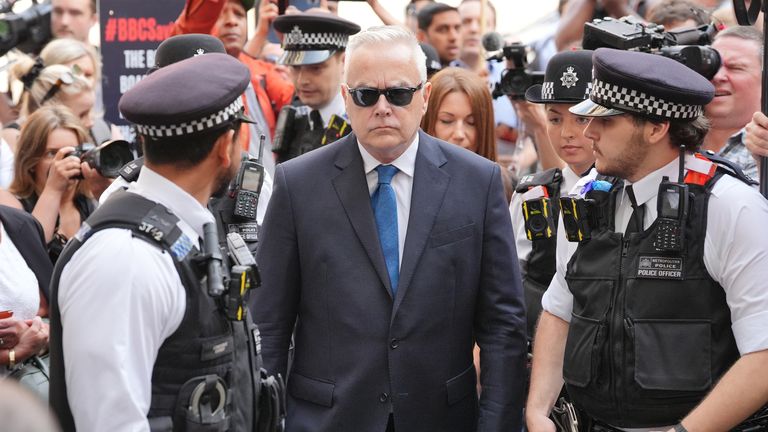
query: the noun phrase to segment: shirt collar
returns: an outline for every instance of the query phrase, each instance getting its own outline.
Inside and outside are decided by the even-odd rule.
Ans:
[[[392,163],[399,171],[404,173],[411,177],[413,177],[415,169],[415,164],[419,141],[419,133],[416,133],[414,139],[405,151],[396,159]],[[358,145],[364,164],[364,169],[366,176],[378,166],[382,164],[366,150],[358,140]]]
[[[678,180],[679,170],[679,160],[677,157],[666,165],[647,175],[635,183],[624,180],[625,186],[632,184],[637,203],[639,205],[646,204],[658,195],[659,186],[664,176],[668,177],[670,181],[675,182]],[[686,160],[694,156],[690,155],[686,155]]]
[[[346,117],[345,112],[345,108],[344,99],[339,91],[330,103],[323,107],[318,109],[319,112],[323,121],[324,127],[327,128],[330,121],[331,116],[334,115]]]
[[[163,205],[169,209],[183,222],[180,229],[192,240],[195,236],[203,239],[203,224],[215,222],[213,215],[193,197],[174,183],[161,175],[153,171],[145,165],[142,169],[136,182],[128,190]]]

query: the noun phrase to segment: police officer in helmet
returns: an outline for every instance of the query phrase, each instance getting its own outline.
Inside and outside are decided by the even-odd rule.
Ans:
[[[594,420],[581,429],[648,431],[722,431],[751,426],[743,422],[766,402],[768,376],[764,369],[768,361],[768,295],[764,282],[768,276],[768,225],[768,204],[737,169],[694,154],[708,129],[702,110],[715,94],[710,82],[676,61],[652,54],[600,49],[593,55],[594,79],[589,99],[569,109],[575,114],[592,117],[584,135],[593,140],[597,172],[580,180],[561,208],[563,218],[557,245],[557,272],[542,300],[543,312],[536,334],[533,359],[532,383],[525,414],[529,431],[555,431],[554,425],[547,417],[564,383],[574,404]]]
[[[52,283],[51,402],[66,431],[151,430],[256,430],[259,386],[256,346],[247,310],[237,320],[226,305],[231,297],[226,297],[210,282],[220,278],[210,270],[211,257],[200,250],[211,249],[206,233],[215,232],[214,217],[206,207],[210,197],[229,183],[240,165],[239,126],[250,121],[244,114],[241,96],[251,79],[247,68],[227,54],[213,53],[182,60],[152,73],[122,96],[119,107],[124,117],[136,125],[144,148],[145,164],[136,182],[125,191],[118,191],[89,218],[63,254]]]
[[[273,21],[274,28],[284,34],[282,46],[285,52],[277,61],[290,67],[300,105],[292,107],[284,107],[277,121],[273,151],[277,154],[277,162],[283,162],[336,140],[350,133],[351,129],[346,120],[346,112],[340,90],[344,61],[344,54],[349,36],[360,32],[360,26],[354,23],[323,11],[310,11],[280,16]]]

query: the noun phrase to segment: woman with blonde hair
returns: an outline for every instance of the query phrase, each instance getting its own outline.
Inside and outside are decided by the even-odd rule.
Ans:
[[[433,75],[430,80],[432,88],[426,113],[422,120],[421,127],[426,133],[474,152],[492,161],[496,161],[496,149],[492,100],[489,90],[485,81],[474,73],[460,68],[449,67]]]
[[[82,169],[80,159],[72,153],[87,140],[87,133],[78,120],[66,107],[59,105],[41,107],[27,118],[21,130],[15,166],[14,178],[9,190],[21,201],[25,210],[31,213],[42,225],[46,242],[53,261],[57,258],[63,246],[77,231],[82,223],[96,207],[90,191],[81,179]]]

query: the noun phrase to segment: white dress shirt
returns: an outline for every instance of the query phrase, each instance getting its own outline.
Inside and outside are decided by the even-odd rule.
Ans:
[[[25,260],[7,233],[1,221],[0,224],[0,311],[12,311],[14,320],[30,320],[36,316],[40,305],[39,288],[37,277],[27,264]]]
[[[416,158],[419,141],[417,133],[412,142],[402,155],[390,163],[400,170],[392,177],[391,184],[395,193],[397,208],[399,264],[401,264],[402,260],[411,205],[411,199]],[[382,164],[368,152],[358,141],[358,145],[363,161],[370,196],[376,191],[378,184],[378,172],[374,169]]]
[[[60,282],[58,301],[61,313],[67,395],[77,430],[81,432],[120,431],[149,431],[147,416],[151,400],[151,381],[153,368],[159,350],[164,341],[176,331],[184,316],[186,305],[185,291],[170,256],[146,241],[137,238],[128,230],[114,228],[101,231],[93,235],[74,255],[63,271]],[[170,181],[144,166],[136,183],[127,190],[167,206],[180,219],[179,226],[195,245],[201,237],[203,224],[215,221],[212,214],[189,194]]]
[[[519,259],[527,261],[529,256],[532,251],[532,241],[527,238],[525,226],[525,222],[522,210],[522,194],[515,192],[511,198],[509,209],[515,235],[516,248]],[[560,196],[566,196],[579,179],[579,175],[572,170],[569,165],[562,170],[563,180],[560,189]]]
[[[334,98],[330,103],[323,107],[318,109],[320,115],[323,121],[324,128],[327,128],[330,122],[331,116],[334,115],[345,117],[346,108],[343,97],[339,91]]]
[[[768,202],[753,188],[728,175],[723,175],[713,187],[709,198],[703,260],[709,275],[723,287],[731,313],[732,329],[739,350],[742,355],[768,349],[768,292],[765,288],[765,282],[768,278],[768,256],[765,252],[768,241]],[[573,299],[565,280],[567,265],[578,244],[566,241],[564,229],[558,229],[557,272],[542,300],[542,305],[545,310],[569,322],[571,317]],[[657,202],[658,187],[664,175],[675,181],[678,175],[678,160],[676,159],[632,185],[638,205],[645,204],[644,228],[649,227],[657,217]],[[621,193],[616,205],[616,222],[617,232],[624,232],[633,210],[625,191]],[[586,178],[579,181],[574,189],[596,175],[594,169]]]

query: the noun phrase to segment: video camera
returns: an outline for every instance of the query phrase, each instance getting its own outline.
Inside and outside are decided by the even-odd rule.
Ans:
[[[663,26],[655,24],[644,24],[636,21],[629,17],[625,17],[618,19],[608,18],[595,20],[585,23],[582,45],[584,49],[593,50],[601,47],[605,47],[623,50],[633,50],[657,54],[674,59],[690,68],[706,78],[710,81],[720,68],[721,60],[718,52],[709,46],[717,32],[717,28],[712,24],[704,25],[690,29],[672,32],[665,32]]]
[[[518,42],[505,45],[500,53],[490,57],[486,60],[493,60],[498,62],[504,60],[511,62],[512,66],[503,71],[500,82],[495,85],[492,94],[493,99],[506,95],[513,99],[524,99],[526,90],[533,85],[543,83],[544,76],[544,72],[532,72],[527,70],[528,65],[527,54],[527,46]]]
[[[0,56],[15,48],[26,53],[37,53],[51,38],[52,34],[50,25],[52,6],[49,1],[41,2],[37,0],[28,8],[18,14],[11,12],[16,0],[5,0],[0,3]]]
[[[83,143],[74,151],[69,153],[67,156],[74,156],[80,158],[81,161],[86,162],[102,176],[110,178],[116,178],[119,174],[122,167],[135,159],[129,142],[122,140],[111,140],[105,142],[98,146],[91,143]]]

